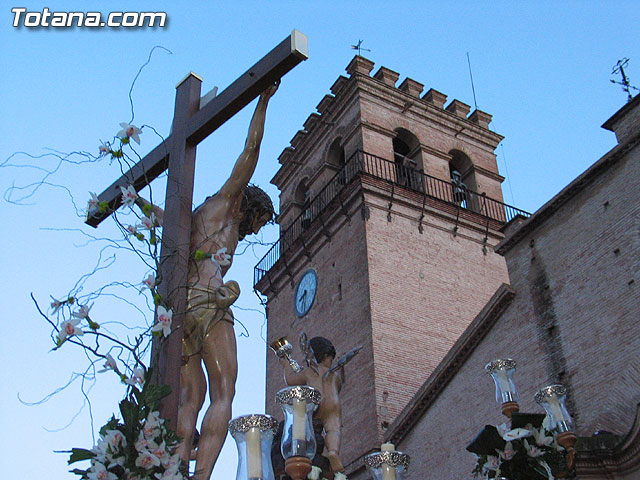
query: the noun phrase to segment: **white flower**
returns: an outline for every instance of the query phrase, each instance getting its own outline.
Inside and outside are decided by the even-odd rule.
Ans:
[[[177,462],[166,467],[164,473],[156,473],[155,478],[162,480],[184,480],[184,478],[179,471],[179,462]]]
[[[168,461],[166,467],[165,465],[166,470],[174,470],[177,472],[181,464],[181,460],[178,453],[175,454],[169,457]]]
[[[91,215],[94,211],[99,210],[99,206],[100,202],[98,197],[97,197],[96,193],[92,192],[89,192],[90,196],[90,199],[88,200],[87,207],[87,215]]]
[[[160,460],[154,455],[147,451],[140,452],[135,462],[135,466],[141,467],[145,469],[150,469],[156,466],[160,466]]]
[[[58,334],[59,343],[64,341],[69,337],[74,335],[79,336],[84,335],[84,332],[80,328],[76,327],[80,320],[78,319],[74,319],[72,320],[64,321],[61,325]]]
[[[320,479],[320,475],[322,471],[319,467],[315,466],[312,466],[311,470],[308,475],[307,478],[309,480],[318,480]]]
[[[212,262],[220,266],[226,266],[230,265],[231,256],[225,252],[227,252],[227,248],[221,248],[215,253],[211,256]]]
[[[127,378],[124,383],[131,385],[135,385],[137,384],[141,386],[143,385],[145,380],[144,378],[145,372],[143,368],[138,367],[133,370],[133,375],[131,379]]]
[[[131,207],[135,201],[138,197],[137,193],[132,185],[128,185],[126,188],[121,186],[120,188],[122,195],[122,204]]]
[[[527,429],[523,428],[518,428],[510,430],[507,425],[503,423],[497,427],[498,432],[506,442],[519,439],[531,436],[531,431]]]
[[[164,420],[160,418],[160,414],[157,410],[149,413],[142,430],[144,435],[147,440],[156,438],[160,433],[162,424],[164,423]],[[149,441],[148,447],[152,449],[156,447],[156,444]]]
[[[80,306],[80,309],[76,312],[72,313],[72,317],[79,319],[87,319],[89,316],[89,312],[93,305],[93,303],[91,306],[85,305]]]
[[[52,314],[54,314],[58,312],[58,311],[65,302],[60,300],[58,300],[51,296],[52,301],[53,300],[50,305],[52,312]]]
[[[93,465],[96,461],[97,462],[105,463],[107,459],[106,457],[107,449],[107,443],[103,439],[99,439],[97,445],[90,450],[96,455],[91,461]]]
[[[513,457],[516,453],[511,442],[506,442],[505,446],[503,451],[497,450],[499,457],[504,459],[505,460],[509,460],[513,458]]]
[[[528,455],[535,458],[544,455],[544,450],[541,449],[534,445],[531,445],[527,442],[526,438],[523,442]]]
[[[103,156],[111,152],[111,148],[109,143],[102,142],[100,146],[99,147],[99,156]]]
[[[118,430],[108,430],[104,439],[106,443],[110,446],[113,452],[117,451],[121,447],[125,447],[127,443],[126,439],[122,433]]]
[[[117,476],[114,473],[107,471],[106,467],[100,462],[96,462],[91,468],[92,471],[88,472],[88,480],[117,480]]]
[[[129,138],[133,139],[136,143],[140,144],[139,134],[142,133],[141,129],[133,125],[126,123],[122,122],[120,125],[122,129],[115,135],[119,138]]]
[[[142,429],[139,433],[138,439],[135,443],[135,447],[138,452],[148,449],[149,444],[147,440],[144,435]]]
[[[152,230],[156,225],[156,217],[154,213],[150,213],[152,214],[148,217],[144,216],[141,219],[141,226],[147,229],[148,230]]]
[[[487,460],[483,466],[483,471],[495,471],[499,468],[500,462],[499,457],[491,455],[487,455]]]
[[[150,289],[151,289],[155,286],[156,280],[155,275],[151,274],[150,274],[143,280],[142,284]]]
[[[136,226],[130,225],[126,228],[128,234],[132,235],[137,236],[139,233]]]
[[[163,465],[167,465],[170,459],[169,451],[168,453],[164,440],[162,443],[154,448],[151,448],[151,453],[158,458]]]
[[[99,370],[98,373],[102,373],[111,370],[117,371],[117,365],[116,361],[111,355],[107,353],[106,358],[105,356],[106,361],[103,366],[103,369]]]
[[[138,452],[154,450],[159,446],[154,441],[152,436],[154,433],[156,437],[160,432],[160,427],[156,425],[149,429],[149,439],[145,434],[144,429],[139,432],[138,438],[134,445]]]
[[[158,331],[162,331],[165,338],[171,333],[171,329],[172,317],[173,313],[172,310],[166,310],[163,306],[158,306],[157,311],[157,320],[156,324],[152,327],[151,331],[154,332]]]
[[[536,445],[540,446],[544,446],[548,447],[552,445],[554,441],[554,436],[547,436],[544,427],[539,428],[541,429],[532,429],[532,435],[535,439]]]

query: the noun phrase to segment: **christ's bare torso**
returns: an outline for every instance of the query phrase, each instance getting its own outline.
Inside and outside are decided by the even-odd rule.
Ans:
[[[194,211],[192,221],[191,244],[191,251],[192,255],[199,250],[205,253],[216,253],[220,248],[225,248],[228,253],[232,255],[236,248],[239,240],[239,223],[241,219],[240,207],[242,198],[228,199],[217,194],[208,199]],[[189,286],[212,290],[222,285],[224,276],[232,264],[220,267],[212,261],[198,261],[190,263],[189,274]],[[229,260],[233,261],[233,256]]]

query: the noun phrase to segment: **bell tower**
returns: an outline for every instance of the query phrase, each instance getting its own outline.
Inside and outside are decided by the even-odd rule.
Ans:
[[[396,86],[400,74],[382,66],[371,76],[374,63],[357,55],[346,68],[348,76],[340,76],[278,159],[281,166],[272,181],[280,190],[280,239],[255,268],[254,287],[267,297],[268,342],[286,335],[294,347],[294,357],[302,361],[298,340],[300,333],[326,337],[333,341],[339,356],[358,345],[364,348],[346,368],[346,380],[342,392],[343,437],[341,455],[348,474],[362,467],[362,457],[379,446],[385,432],[500,285],[509,281],[504,259],[492,250],[503,237],[501,229],[513,216],[526,213],[504,204],[494,150],[503,138],[489,129],[490,116],[457,100],[445,105],[447,96],[431,88],[421,96],[424,85],[408,77]],[[273,397],[284,385],[282,369],[273,352],[267,351],[267,413],[281,417]]]

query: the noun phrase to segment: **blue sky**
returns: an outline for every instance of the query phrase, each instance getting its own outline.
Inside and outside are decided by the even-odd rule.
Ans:
[[[97,151],[100,140],[109,140],[131,116],[128,94],[133,79],[154,46],[161,46],[138,78],[132,93],[136,125],[150,125],[163,135],[169,133],[176,83],[192,70],[204,78],[203,91],[228,85],[296,28],[309,37],[310,58],[285,77],[269,107],[265,136],[254,180],[277,200],[277,189],[268,183],[278,169],[277,158],[356,53],[349,47],[361,38],[375,69],[383,65],[421,83],[473,106],[466,52],[470,55],[478,107],[493,115],[492,129],[506,137],[497,151],[505,201],[532,213],[615,144],[615,136],[599,126],[627,101],[623,91],[609,82],[612,66],[622,57],[631,57],[627,73],[636,85],[640,84],[640,42],[637,32],[640,8],[636,2],[491,2],[310,2],[294,1],[250,2],[110,2],[107,10],[102,2],[25,2],[28,11],[95,10],[166,11],[170,22],[164,29],[12,28],[11,3],[0,8],[3,67],[0,77],[3,109],[0,149],[0,190],[6,195],[0,204],[0,220],[4,232],[0,254],[4,318],[0,347],[2,365],[0,402],[3,457],[14,460],[4,465],[3,475],[13,478],[69,478],[65,456],[52,451],[91,445],[91,418],[77,381],[39,406],[26,406],[17,399],[35,403],[66,384],[73,373],[86,369],[87,357],[70,347],[51,353],[50,330],[33,306],[29,294],[46,304],[50,295],[63,296],[82,275],[92,270],[105,241],[88,240],[87,233],[104,239],[116,234],[108,221],[96,231],[84,225],[72,203],[84,209],[89,191],[100,192],[119,175],[117,167],[108,163],[64,164],[32,196],[16,203],[6,202],[7,190],[41,180],[42,172],[24,166],[54,167],[55,157],[30,158],[51,152]],[[238,338],[240,368],[233,416],[264,410],[264,316],[251,289],[252,268],[269,247],[256,246],[239,255],[227,277],[239,280],[243,290],[236,316],[246,326],[250,338]],[[198,204],[221,186],[241,150],[254,103],[199,145],[194,202]],[[103,425],[125,391],[116,378],[102,373],[89,393],[95,429]],[[97,300],[92,312],[96,321],[141,324],[142,314],[112,297]],[[105,251],[118,260],[102,280],[140,282],[146,270],[121,252]],[[212,478],[228,478],[235,474],[235,445],[229,438]],[[159,137],[145,127],[139,151],[142,155],[159,143]],[[270,227],[260,237],[265,244],[277,239],[277,227]],[[153,186],[156,199],[162,196],[163,178]],[[24,190],[13,190],[10,198],[17,201]],[[134,293],[133,300],[144,306],[143,297]]]

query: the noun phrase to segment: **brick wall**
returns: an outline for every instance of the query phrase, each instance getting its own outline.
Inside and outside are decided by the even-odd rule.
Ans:
[[[419,234],[417,208],[397,201],[392,207],[391,222],[388,221],[387,200],[371,194],[367,196],[371,212],[367,225],[367,236],[373,337],[376,375],[376,401],[379,414],[378,427],[382,433],[406,405],[500,284],[508,281],[504,259],[492,251],[499,238],[490,238],[487,254],[483,253],[483,233],[464,223],[454,236],[452,218],[442,218],[439,212],[430,209],[425,217],[423,233]]]
[[[358,204],[351,207],[351,221],[338,213],[332,225],[334,234],[331,240],[322,239],[312,245],[312,260],[303,257],[293,266],[295,282],[309,268],[314,268],[318,275],[317,295],[314,304],[308,314],[301,319],[296,316],[293,309],[294,290],[288,281],[284,281],[276,296],[269,299],[268,342],[286,334],[294,346],[295,357],[302,363],[298,342],[300,333],[304,330],[309,338],[320,335],[328,338],[334,343],[339,357],[359,344],[364,349],[346,366],[346,380],[340,395],[343,406],[344,437],[341,454],[343,462],[347,463],[378,443],[378,434],[375,421],[369,420],[375,417],[374,368],[369,306],[369,292],[364,222],[359,213]],[[267,351],[266,411],[280,419],[282,415],[281,408],[275,405],[274,397],[277,390],[285,387],[282,369],[272,351]]]
[[[412,455],[410,479],[435,478],[470,479],[475,457],[463,450],[485,424],[501,423],[503,419],[495,402],[493,382],[483,371],[484,363],[498,357],[510,357],[518,360],[516,383],[521,395],[521,411],[541,411],[532,398],[538,388],[553,382],[563,382],[569,389],[569,408],[576,421],[576,431],[579,436],[589,436],[601,429],[624,436],[630,431],[640,399],[640,323],[640,296],[638,292],[640,247],[640,150],[637,146],[621,160],[601,172],[537,227],[524,236],[505,253],[512,285],[516,292],[513,302],[419,421],[397,447]],[[614,478],[638,478],[636,470]],[[590,478],[610,478],[603,475]]]
[[[388,182],[367,179],[361,192],[357,186],[349,202],[350,222],[337,212],[323,221],[333,236],[329,242],[323,235],[318,221],[304,235],[308,256],[300,251],[287,253],[287,266],[296,282],[309,267],[318,271],[318,298],[308,315],[299,320],[293,311],[293,290],[282,263],[270,272],[276,280],[277,294],[269,293],[268,341],[286,334],[297,349],[298,337],[303,329],[309,337],[323,335],[334,341],[339,354],[359,344],[364,349],[347,368],[347,381],[342,393],[344,428],[342,456],[348,471],[358,466],[363,455],[378,447],[387,429],[500,284],[508,280],[505,259],[492,251],[503,238],[495,221],[488,225],[483,217],[431,199],[427,202],[421,193],[397,187],[392,191]],[[393,162],[393,139],[401,128],[418,138],[421,166],[428,174],[449,182],[451,150],[464,151],[473,165],[474,187],[501,202],[502,196],[494,151],[502,137],[487,129],[487,125],[466,117],[465,108],[457,111],[418,97],[417,82],[407,80],[399,87],[366,75],[372,64],[355,59],[348,69],[351,78],[341,77],[318,107],[320,117],[308,119],[308,133],[297,133],[273,182],[281,189],[281,224],[285,227],[298,215],[291,203],[297,184],[307,176],[313,197],[325,184],[334,170],[326,164],[327,152],[337,137],[343,140],[347,156],[358,148]],[[282,417],[273,400],[276,391],[283,387],[282,369],[270,351],[267,356],[267,412]],[[362,201],[366,207],[361,217]]]

